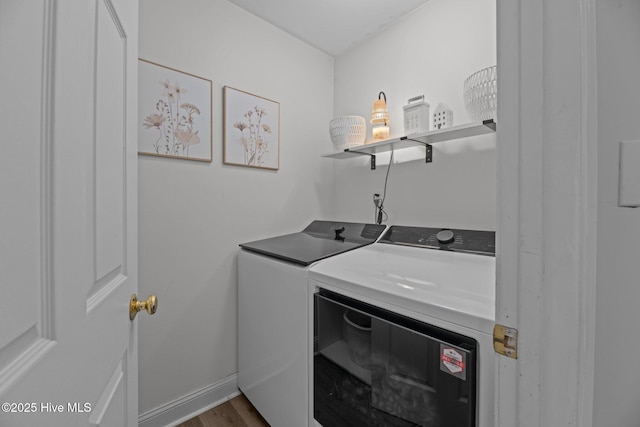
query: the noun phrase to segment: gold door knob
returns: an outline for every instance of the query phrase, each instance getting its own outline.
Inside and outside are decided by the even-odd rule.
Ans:
[[[142,310],[146,310],[148,314],[152,315],[156,312],[157,308],[157,298],[154,294],[149,296],[146,301],[139,301],[136,294],[132,294],[130,301],[130,319],[133,320],[136,316],[138,312]]]

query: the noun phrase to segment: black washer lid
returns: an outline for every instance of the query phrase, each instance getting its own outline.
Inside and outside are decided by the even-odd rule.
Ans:
[[[382,225],[346,222],[324,221],[316,220],[307,226],[303,231],[240,244],[243,249],[305,266],[309,265],[319,260],[370,244],[377,240],[386,227]]]

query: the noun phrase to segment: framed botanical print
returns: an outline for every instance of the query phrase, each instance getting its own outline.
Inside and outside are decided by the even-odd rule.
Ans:
[[[211,162],[212,158],[212,84],[210,80],[144,60],[139,58],[139,137],[138,148],[139,154]]]
[[[223,155],[225,164],[279,170],[279,103],[275,101],[227,86],[224,86],[224,151]]]

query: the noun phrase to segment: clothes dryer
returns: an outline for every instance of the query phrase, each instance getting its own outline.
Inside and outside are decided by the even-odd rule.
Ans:
[[[495,316],[495,233],[488,231],[392,226],[377,243],[312,266],[309,272],[310,296],[309,303],[315,317],[308,333],[315,338],[308,343],[312,378],[310,385],[310,424],[323,427],[366,426],[493,427],[494,356],[492,338]],[[348,319],[359,319],[360,328],[356,332]]]

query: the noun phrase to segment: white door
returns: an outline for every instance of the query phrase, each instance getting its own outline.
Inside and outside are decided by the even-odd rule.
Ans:
[[[130,296],[137,290],[136,151],[138,7],[137,0],[1,0],[0,5],[0,177],[0,405],[0,426],[137,426],[137,349],[136,322],[129,319],[128,305]]]

